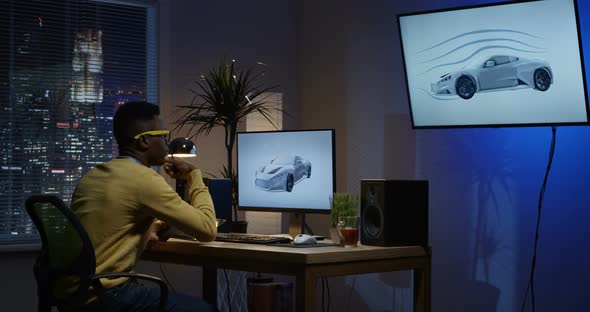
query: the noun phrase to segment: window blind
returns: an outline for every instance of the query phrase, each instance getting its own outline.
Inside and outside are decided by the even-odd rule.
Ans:
[[[38,233],[25,211],[24,202],[32,193],[56,194],[69,204],[72,194],[79,179],[96,164],[109,160],[117,153],[112,131],[112,118],[118,106],[129,101],[146,100],[157,102],[156,21],[155,7],[142,1],[36,0],[0,0],[0,157],[0,245],[39,242]]]

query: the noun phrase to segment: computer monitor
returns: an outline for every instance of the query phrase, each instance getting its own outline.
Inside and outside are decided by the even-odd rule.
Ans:
[[[577,0],[546,0],[542,1],[515,1],[454,9],[398,15],[398,20],[413,128],[575,125],[588,124],[588,111],[587,88],[583,60]]]
[[[335,192],[335,134],[333,129],[318,130],[273,131],[255,132],[238,132],[237,138],[238,209],[245,210],[304,213],[311,213],[330,214],[330,196]]]

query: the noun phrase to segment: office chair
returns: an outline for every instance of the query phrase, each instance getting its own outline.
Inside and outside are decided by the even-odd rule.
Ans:
[[[154,282],[160,287],[160,302],[158,307],[159,311],[164,311],[168,295],[167,285],[161,279],[147,275],[131,273],[115,273],[95,274],[96,260],[92,243],[76,214],[58,197],[51,195],[32,195],[25,201],[26,209],[39,232],[42,240],[42,250],[34,266],[34,274],[37,282],[38,304],[38,312],[48,312],[60,302],[64,302],[68,299],[74,300],[88,292],[92,285],[100,303],[101,295],[105,290],[99,278],[115,278],[124,277],[135,278]],[[54,288],[56,281],[65,276],[79,277],[79,288],[68,298],[57,298],[54,294]]]

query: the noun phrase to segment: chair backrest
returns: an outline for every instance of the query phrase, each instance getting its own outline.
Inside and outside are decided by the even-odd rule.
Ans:
[[[26,210],[34,223],[42,239],[42,251],[35,266],[35,276],[37,280],[40,303],[51,306],[55,304],[54,289],[55,282],[59,279],[68,276],[78,277],[80,282],[78,292],[87,291],[90,281],[86,278],[95,273],[96,267],[95,255],[92,244],[86,232],[82,226],[78,218],[60,198],[52,195],[32,195],[26,201]]]

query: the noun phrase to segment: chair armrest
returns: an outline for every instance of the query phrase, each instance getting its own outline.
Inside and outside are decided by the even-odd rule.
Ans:
[[[94,282],[102,278],[112,279],[114,278],[127,277],[141,279],[150,281],[155,283],[159,285],[160,291],[160,297],[159,310],[164,312],[168,296],[168,287],[166,283],[162,279],[152,276],[143,274],[135,273],[105,273],[103,274],[96,274],[89,276],[89,279]]]

